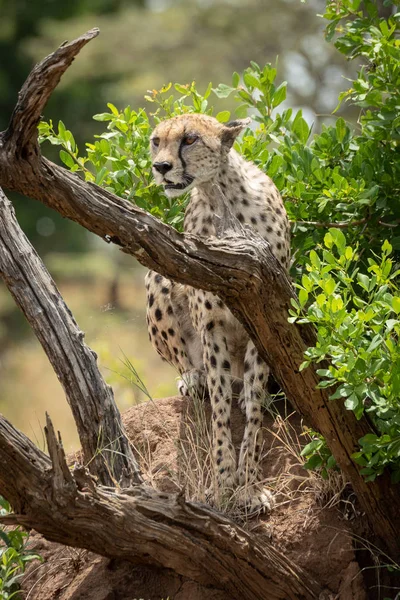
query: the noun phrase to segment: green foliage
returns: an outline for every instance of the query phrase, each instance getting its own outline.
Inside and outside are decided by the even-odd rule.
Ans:
[[[386,466],[390,466],[394,482],[400,480],[400,347],[398,343],[400,332],[400,290],[395,284],[400,272],[393,270],[392,247],[386,240],[383,245],[381,257],[368,257],[369,268],[364,272],[357,249],[346,245],[346,238],[340,229],[330,229],[325,235],[323,249],[310,252],[306,270],[297,286],[299,290],[298,301],[292,301],[290,322],[315,323],[317,331],[316,347],[307,348],[305,361],[299,369],[305,369],[309,364],[329,360],[329,364],[317,371],[321,378],[320,387],[336,386],[330,399],[339,401],[343,399],[346,408],[353,411],[358,419],[366,412],[379,434],[368,434],[360,440],[361,450],[354,457],[363,468],[361,472],[370,480],[381,474]]]
[[[326,36],[346,58],[364,61],[349,89],[340,95],[338,110],[343,103],[351,103],[361,109],[356,129],[339,116],[315,133],[300,111],[285,107],[287,83],[277,81],[277,66],[252,63],[242,74],[234,73],[231,84],[209,85],[202,95],[193,84],[170,84],[148,93],[146,99],[153,111],[127,109],[120,111],[109,103],[109,112],[94,117],[107,123],[107,130],[86,146],[86,155],[80,156],[72,135],[61,122],[56,133],[51,123],[40,125],[41,139],[62,146],[60,158],[69,169],[129,200],[180,230],[187,198],[168,200],[151,179],[150,160],[147,149],[150,130],[160,119],[187,112],[215,113],[210,101],[211,93],[219,100],[232,99],[238,104],[233,117],[252,116],[255,126],[246,130],[235,146],[246,158],[253,161],[271,177],[282,193],[293,228],[292,246],[293,258],[292,274],[297,282],[299,293],[291,314],[291,321],[314,323],[317,333],[317,345],[307,350],[303,369],[312,362],[331,361],[319,371],[322,387],[336,386],[331,400],[340,401],[359,418],[365,413],[373,422],[376,431],[359,440],[360,450],[354,457],[370,481],[389,467],[394,481],[400,480],[400,355],[398,347],[400,300],[395,263],[400,255],[400,162],[399,158],[400,120],[400,45],[398,37],[400,13],[384,18],[379,15],[378,6],[374,1],[344,0],[328,3],[324,17],[328,22]],[[327,469],[333,464],[322,437],[317,437],[304,449],[308,467]],[[232,118],[229,110],[223,110],[215,115],[222,123]]]
[[[42,558],[40,556],[29,551],[28,544],[28,533],[24,531],[19,527],[6,531],[4,527],[0,526],[0,598],[3,600],[20,599],[19,590],[19,582],[22,577],[25,570],[26,566],[29,561]],[[10,506],[6,500],[0,496],[0,516],[10,512]]]
[[[336,48],[350,59],[362,57],[365,61],[351,87],[340,95],[338,109],[344,101],[360,107],[359,132],[352,134],[341,118],[336,123],[337,144],[328,142],[334,140],[333,127],[327,128],[309,144],[322,156],[325,146],[339,160],[331,175],[337,188],[323,191],[331,198],[340,201],[336,208],[343,209],[347,198],[351,200],[342,217],[347,230],[347,240],[357,240],[346,247],[346,238],[340,229],[330,229],[319,242],[322,254],[311,249],[299,283],[299,302],[294,308],[292,320],[314,323],[318,332],[316,348],[308,348],[303,366],[329,358],[331,366],[319,370],[322,386],[337,386],[330,399],[341,401],[360,418],[364,411],[373,422],[376,431],[359,439],[360,451],[353,456],[367,480],[373,480],[388,466],[394,483],[400,481],[400,356],[398,342],[400,330],[400,296],[398,276],[394,263],[399,256],[400,242],[399,160],[400,104],[400,46],[398,38],[400,12],[385,19],[379,16],[378,5],[370,0],[361,4],[360,0],[346,0],[340,3],[328,2],[324,17],[331,21],[326,30],[327,41],[334,39]],[[319,457],[326,449],[315,447],[316,465]],[[333,225],[341,215],[332,215],[328,216]],[[326,215],[326,207],[321,203],[317,210]],[[312,467],[313,451],[311,447],[308,464]],[[390,8],[394,3],[389,0],[384,5]],[[351,206],[352,214],[346,214]]]
[[[301,455],[307,459],[304,465],[305,469],[316,470],[318,469],[324,479],[328,479],[328,470],[337,468],[336,462],[328,448],[323,437],[319,433],[312,431],[306,432],[313,438],[302,450]]]

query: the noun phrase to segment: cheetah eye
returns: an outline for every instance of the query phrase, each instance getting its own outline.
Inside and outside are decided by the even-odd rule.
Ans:
[[[154,147],[158,147],[160,143],[160,138],[156,137],[155,137],[151,139],[151,141]]]
[[[191,145],[193,144],[197,141],[198,137],[199,136],[193,135],[186,135],[182,140],[182,144],[185,145]]]

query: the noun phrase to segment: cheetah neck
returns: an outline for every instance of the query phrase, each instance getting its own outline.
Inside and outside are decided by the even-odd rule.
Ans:
[[[199,200],[209,205],[217,215],[220,213],[221,201],[221,195],[232,209],[243,205],[243,197],[247,195],[249,198],[257,196],[265,184],[266,176],[254,164],[247,161],[238,153],[232,149],[228,154],[225,162],[223,162],[220,169],[213,179],[201,184],[197,185],[192,192],[192,197],[193,201]]]

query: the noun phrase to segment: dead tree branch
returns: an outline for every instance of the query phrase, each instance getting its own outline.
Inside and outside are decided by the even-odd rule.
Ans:
[[[19,92],[17,104],[12,114],[5,138],[6,140],[12,138],[14,147],[20,150],[28,159],[30,153],[39,154],[37,138],[37,127],[45,106],[53,91],[58,84],[63,74],[71,64],[78,53],[85,45],[99,34],[99,30],[94,28],[70,43],[66,43],[34,67],[25,83]]]
[[[225,590],[233,599],[256,600],[267,597],[272,600],[311,600],[319,597],[321,589],[308,575],[267,543],[260,544],[229,519],[204,505],[183,501],[179,494],[160,493],[151,488],[136,485],[117,494],[101,487],[94,488],[89,473],[79,473],[79,478],[75,478],[66,465],[60,438],[56,438],[51,421],[47,416],[46,434],[51,460],[26,437],[0,416],[0,488],[18,513],[10,516],[13,520],[29,528],[33,527],[45,535],[47,539],[68,545],[85,548],[104,556],[122,559],[137,563],[167,567],[202,584]],[[5,518],[0,520],[9,524],[12,520]]]
[[[98,369],[95,353],[84,344],[84,336],[62,298],[54,282],[41,260],[20,228],[10,202],[0,189],[0,275],[40,341],[64,390],[75,419],[82,447],[84,461],[104,485],[123,485],[143,482],[123,427],[120,415],[115,403],[112,389],[104,381]]]
[[[23,127],[30,133],[22,137],[14,118],[7,131],[0,135],[0,185],[39,200],[108,241],[114,242],[145,265],[174,280],[214,292],[225,302],[246,329],[288,397],[310,425],[324,435],[333,454],[351,483],[380,544],[387,547],[394,556],[399,555],[400,541],[399,486],[390,485],[388,476],[379,477],[375,482],[366,484],[352,458],[359,439],[370,430],[365,418],[357,421],[352,412],[345,410],[342,402],[329,400],[328,390],[317,388],[319,379],[313,366],[299,373],[305,349],[315,341],[313,328],[288,325],[287,314],[294,291],[284,272],[273,256],[267,243],[247,231],[245,236],[233,235],[222,240],[209,240],[205,243],[195,237],[182,235],[126,201],[93,184],[87,182],[42,158],[35,144],[35,127],[45,102],[58,81],[54,73],[62,74],[82,45],[77,40],[55,51],[51,60],[52,78],[47,75],[49,57],[35,68],[35,76],[30,75],[21,93],[14,115],[22,113],[31,95],[39,107],[37,111],[32,101]]]

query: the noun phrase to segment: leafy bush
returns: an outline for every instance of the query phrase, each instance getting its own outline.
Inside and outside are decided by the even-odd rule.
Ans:
[[[22,577],[28,562],[35,559],[40,559],[40,556],[29,551],[28,546],[28,533],[19,527],[6,531],[5,528],[0,526],[0,598],[3,600],[19,599],[19,582]],[[10,504],[0,496],[0,515],[7,514],[10,510]]]
[[[371,433],[360,439],[361,449],[355,456],[356,461],[363,467],[361,471],[369,481],[381,474],[386,466],[391,466],[393,482],[400,482],[400,348],[398,342],[400,334],[400,291],[394,283],[400,271],[393,271],[392,248],[388,241],[383,242],[381,258],[369,257],[367,274],[361,271],[357,247],[346,246],[345,235],[338,229],[330,229],[325,235],[323,252],[311,251],[299,287],[298,302],[293,301],[290,322],[315,323],[317,327],[317,342],[315,347],[308,348],[305,361],[299,368],[304,369],[312,362],[330,361],[328,366],[317,371],[321,378],[320,387],[336,386],[335,392],[330,396],[331,400],[344,400],[345,407],[354,412],[358,419],[366,412],[378,433]],[[315,444],[305,454],[314,448],[316,453],[322,451],[318,437]],[[316,463],[309,462],[309,467]]]
[[[351,86],[341,94],[336,112],[345,101],[361,108],[357,125],[352,126],[339,116],[333,124],[323,124],[320,132],[314,132],[300,111],[283,106],[286,98],[286,82],[277,83],[277,69],[270,64],[261,67],[253,62],[242,74],[234,73],[231,84],[210,85],[202,95],[194,85],[168,84],[158,91],[153,90],[145,97],[152,111],[125,109],[121,111],[109,103],[109,111],[93,118],[107,123],[107,130],[86,145],[85,154],[80,155],[71,132],[60,121],[57,132],[51,122],[39,125],[41,139],[61,146],[60,158],[71,170],[129,200],[177,228],[181,228],[187,198],[167,199],[152,180],[148,141],[152,124],[163,118],[187,112],[215,113],[210,98],[218,102],[228,98],[236,102],[235,117],[253,117],[254,127],[247,129],[235,146],[246,158],[253,161],[273,179],[281,192],[292,224],[293,276],[299,288],[299,300],[293,307],[291,320],[314,323],[317,333],[317,345],[307,350],[303,367],[329,358],[331,364],[320,370],[321,386],[337,386],[331,400],[340,401],[359,418],[367,413],[375,430],[360,440],[360,450],[355,457],[367,479],[373,479],[388,466],[395,481],[400,480],[400,355],[398,347],[400,301],[395,263],[400,253],[400,167],[399,152],[400,130],[400,48],[398,39],[400,12],[386,18],[379,17],[378,4],[370,0],[327,1],[324,18],[328,21],[326,36],[347,59],[364,62]],[[309,467],[329,468],[333,463],[321,437],[317,436],[305,450]],[[222,122],[229,121],[231,112],[224,110],[215,115]],[[384,6],[395,4],[385,0]]]

